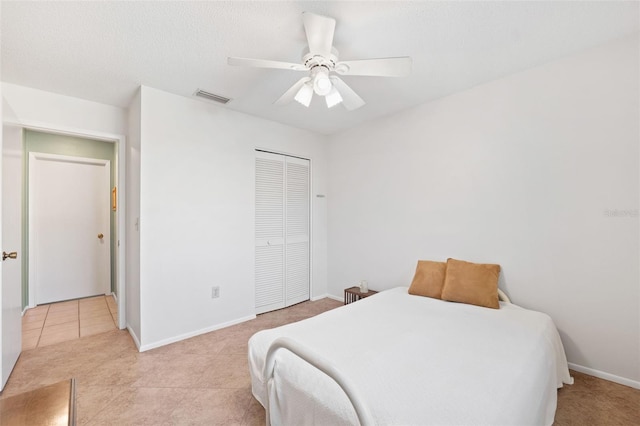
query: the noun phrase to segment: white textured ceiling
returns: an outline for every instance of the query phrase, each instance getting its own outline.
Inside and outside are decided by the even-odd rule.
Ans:
[[[601,44],[639,30],[639,6],[637,2],[350,2],[1,2],[2,81],[123,107],[127,107],[138,85],[146,85],[183,96],[191,96],[197,88],[232,98],[226,107],[268,119],[326,134],[334,132]],[[272,103],[303,75],[293,71],[231,67],[226,64],[226,56],[253,57],[298,62],[306,43],[301,18],[302,10],[334,17],[337,21],[334,44],[343,60],[407,55],[413,57],[413,74],[405,78],[349,77],[343,78],[368,104],[351,113],[340,106],[328,110],[321,99],[315,98],[309,109],[295,103],[279,108]]]

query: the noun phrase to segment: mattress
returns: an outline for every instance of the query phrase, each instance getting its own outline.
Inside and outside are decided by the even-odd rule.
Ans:
[[[548,315],[502,302],[498,310],[410,295],[405,287],[398,287],[296,323],[258,332],[249,341],[249,365],[254,396],[265,407],[268,393],[272,424],[297,425],[309,424],[326,425],[358,424],[356,414],[347,397],[337,384],[323,373],[288,351],[280,350],[276,353],[273,379],[268,390],[263,377],[265,358],[270,344],[279,337],[291,338],[331,362],[333,366],[347,376],[365,401],[377,424],[389,425],[549,425],[553,423],[557,400],[557,389],[565,383],[572,383],[564,350],[555,325]]]

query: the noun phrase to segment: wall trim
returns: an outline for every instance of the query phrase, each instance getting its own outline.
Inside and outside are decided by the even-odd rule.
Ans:
[[[640,389],[640,381],[638,381],[619,376],[609,373],[587,367],[569,362],[568,364],[570,369],[586,374],[599,378],[620,384],[631,387],[636,389]]]
[[[316,301],[329,297],[327,293],[320,295],[311,297],[310,300],[311,301]]]
[[[128,324],[127,326],[124,322],[125,321],[121,322],[119,320],[119,312],[118,314],[118,320],[116,325],[118,329],[123,330],[128,328]],[[119,303],[118,298],[116,293],[112,291],[107,297],[113,297],[115,301],[117,306],[119,306]]]
[[[239,318],[234,320],[215,325],[191,332],[165,339],[152,343],[138,346],[139,351],[142,352],[163,346],[180,341],[203,334],[221,329],[248,321],[256,318],[255,314]]]
[[[131,327],[132,326],[127,325],[126,328],[131,336],[139,352],[140,352],[140,349],[141,345],[139,340],[137,336]]]
[[[330,294],[327,294],[326,297],[337,301],[344,302],[344,298],[339,296],[335,296]]]

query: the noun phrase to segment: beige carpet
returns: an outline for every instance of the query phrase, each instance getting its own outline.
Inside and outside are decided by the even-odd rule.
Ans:
[[[339,306],[340,302],[325,299],[315,302],[306,302],[283,310],[261,315],[257,319],[143,353],[138,353],[127,331],[116,331],[34,349],[23,352],[0,399],[75,377],[77,386],[77,419],[79,425],[141,425],[176,424],[237,425],[264,425],[264,411],[251,395],[247,358],[247,339],[257,331],[300,320]],[[558,425],[640,425],[640,391],[574,372],[576,384],[559,390],[559,406],[556,417]]]

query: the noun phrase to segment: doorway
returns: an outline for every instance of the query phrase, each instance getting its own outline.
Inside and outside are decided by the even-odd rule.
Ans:
[[[115,186],[115,147],[113,143],[35,131],[25,130],[24,145],[26,162],[24,177],[26,192],[25,216],[23,221],[25,277],[29,306],[115,292],[115,248],[113,244],[115,213],[110,206],[111,188]]]
[[[23,262],[28,255],[24,242],[29,240],[25,233],[27,213],[26,202],[25,177],[28,162],[24,145],[24,133],[28,131],[75,137],[107,142],[113,147],[115,155],[113,167],[115,165],[114,185],[118,190],[113,196],[117,208],[114,215],[115,222],[112,227],[114,238],[115,253],[113,257],[115,270],[112,274],[117,295],[117,308],[109,307],[117,328],[126,328],[125,305],[126,285],[125,281],[126,233],[125,221],[126,205],[126,178],[125,167],[127,156],[126,141],[124,135],[75,128],[62,125],[39,122],[28,120],[3,120],[3,136],[0,140],[3,155],[2,202],[2,213],[9,206],[17,206],[16,214],[18,226],[13,225],[8,214],[3,214],[1,240],[9,256],[6,262],[2,262],[2,327],[0,333],[0,347],[2,354],[2,369],[0,373],[2,384],[6,381],[20,352],[21,330],[21,315],[27,308],[35,306],[29,297],[27,274],[28,262]],[[5,189],[8,184],[16,185],[17,202],[11,202],[13,192]],[[7,166],[5,158],[15,159],[16,166],[15,170]]]

